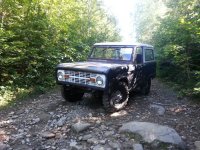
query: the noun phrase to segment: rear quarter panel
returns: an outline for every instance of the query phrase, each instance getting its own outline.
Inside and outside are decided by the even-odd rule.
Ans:
[[[156,61],[151,61],[149,62],[145,62],[143,66],[143,71],[145,76],[149,78],[150,77],[151,78],[155,78],[156,76]]]
[[[157,77],[156,76],[156,64],[155,55],[155,51],[153,47],[143,47],[143,72],[145,77],[150,78],[148,77],[153,78]],[[149,50],[153,52],[152,54],[152,58],[151,60],[146,60],[146,53],[145,55],[146,50],[149,51]],[[149,59],[149,57],[147,58]]]

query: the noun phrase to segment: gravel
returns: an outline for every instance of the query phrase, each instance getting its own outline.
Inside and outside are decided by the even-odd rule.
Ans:
[[[147,97],[136,93],[130,97],[129,103],[127,107],[120,111],[112,114],[107,114],[100,103],[88,94],[84,95],[83,101],[74,103],[65,102],[62,98],[59,90],[53,90],[48,93],[38,96],[34,98],[30,98],[25,101],[18,102],[15,106],[0,111],[0,149],[5,147],[10,149],[78,149],[85,150],[92,149],[96,150],[111,149],[127,149],[135,146],[139,149],[143,148],[145,150],[152,149],[156,149],[157,143],[150,145],[143,140],[138,140],[138,138],[124,133],[120,133],[119,130],[124,123],[132,121],[155,123],[163,126],[167,126],[175,130],[180,135],[181,139],[185,142],[187,147],[192,150],[199,147],[200,123],[200,109],[199,104],[194,103],[186,98],[180,99],[172,89],[156,79],[152,83],[152,88],[150,93]],[[76,131],[73,127],[76,123],[86,124],[88,125],[85,129]],[[169,146],[165,149],[177,149]]]

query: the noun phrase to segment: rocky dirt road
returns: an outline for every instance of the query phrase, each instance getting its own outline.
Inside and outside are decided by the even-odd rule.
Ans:
[[[22,149],[26,150],[37,149],[53,149],[60,150],[77,149],[86,149],[101,150],[106,149],[110,150],[115,149],[138,149],[136,150],[145,149],[143,150],[153,149],[176,149],[172,146],[165,146],[157,148],[155,143],[150,146],[140,138],[126,133],[121,133],[119,130],[124,123],[132,121],[155,123],[161,125],[167,126],[176,130],[176,131],[190,150],[195,149],[195,141],[197,146],[200,139],[200,106],[192,103],[185,98],[177,99],[177,95],[173,90],[157,80],[153,80],[151,92],[148,96],[143,96],[136,94],[131,97],[128,106],[123,110],[119,112],[111,114],[106,113],[100,103],[86,94],[83,101],[75,103],[68,103],[63,100],[58,90],[52,91],[33,99],[29,99],[21,102],[14,107],[3,110],[0,111],[0,149]]]

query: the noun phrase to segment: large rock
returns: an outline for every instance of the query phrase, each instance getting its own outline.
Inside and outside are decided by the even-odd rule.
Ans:
[[[129,122],[129,123],[122,124],[124,125],[119,129],[121,133],[122,132],[126,132],[136,134],[141,136],[145,142],[149,143],[153,143],[153,142],[157,141],[168,144],[172,144],[177,146],[183,149],[185,148],[184,143],[181,138],[175,130],[166,126],[164,126],[152,123],[144,122]]]
[[[151,104],[150,107],[152,109],[157,110],[155,111],[159,114],[157,115],[164,115],[165,111],[165,108],[159,105],[157,105]]]
[[[91,124],[83,122],[79,122],[77,123],[73,125],[72,124],[72,129],[78,133],[87,129],[91,126]]]
[[[141,144],[134,144],[133,146],[133,150],[143,150],[143,148]]]
[[[200,150],[200,141],[195,141],[195,144],[194,142],[196,149],[196,150]]]

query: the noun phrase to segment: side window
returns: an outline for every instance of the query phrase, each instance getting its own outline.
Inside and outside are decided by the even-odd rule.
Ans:
[[[142,54],[142,48],[141,47],[137,47],[136,50],[136,54]]]
[[[145,49],[145,61],[150,61],[154,60],[154,54],[152,49]]]
[[[135,51],[135,55],[134,60],[136,64],[142,64],[143,62],[143,52],[142,47],[136,47]]]

